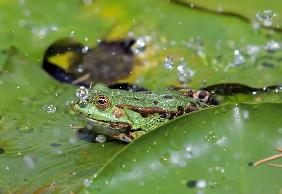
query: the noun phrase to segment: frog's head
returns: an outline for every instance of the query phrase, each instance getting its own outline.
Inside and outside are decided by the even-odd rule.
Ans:
[[[83,100],[78,100],[71,104],[73,111],[77,113],[92,123],[105,126],[116,129],[131,129],[131,121],[127,116],[122,108],[115,106],[118,99],[120,99],[121,94],[118,91],[109,89],[106,85],[102,84],[96,84],[89,89],[87,98]]]

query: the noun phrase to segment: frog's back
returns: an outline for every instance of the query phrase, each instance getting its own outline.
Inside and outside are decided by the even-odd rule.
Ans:
[[[123,91],[119,90],[118,92],[113,92],[111,97],[116,99],[115,105],[116,104],[124,104],[137,107],[143,107],[150,108],[154,107],[157,108],[161,108],[168,111],[178,111],[181,107],[184,109],[189,106],[192,105],[197,106],[197,103],[201,103],[190,97],[182,95],[182,94],[176,91],[164,90],[166,91],[156,91],[150,92],[152,91],[142,92],[135,92]]]

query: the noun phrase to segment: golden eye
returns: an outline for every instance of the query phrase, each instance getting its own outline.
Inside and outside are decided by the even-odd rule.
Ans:
[[[108,107],[109,107],[110,103],[109,98],[107,96],[99,95],[95,97],[95,104],[97,108],[104,110]]]

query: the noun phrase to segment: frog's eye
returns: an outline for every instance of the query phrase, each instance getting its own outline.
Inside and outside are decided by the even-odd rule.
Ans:
[[[109,107],[110,103],[109,98],[107,96],[99,95],[95,97],[95,104],[97,108],[104,110],[108,107]]]

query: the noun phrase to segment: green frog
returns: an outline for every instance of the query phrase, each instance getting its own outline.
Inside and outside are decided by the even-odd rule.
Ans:
[[[171,90],[167,89],[162,91],[146,91],[134,92],[117,89],[111,89],[103,84],[96,84],[91,86],[87,95],[73,102],[71,106],[74,112],[80,115],[90,123],[93,130],[101,134],[126,142],[130,142],[150,131],[151,131],[173,119],[183,114],[199,110],[204,108],[211,107],[208,103],[210,96],[209,92],[201,90],[200,91],[188,89],[179,88],[176,90]]]

